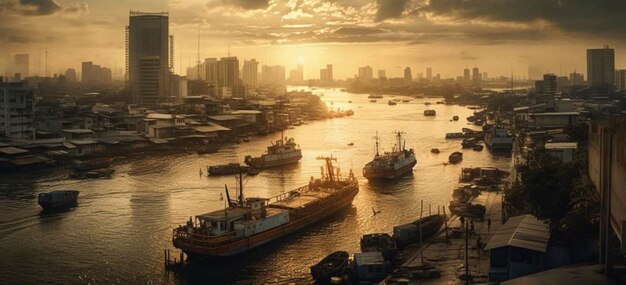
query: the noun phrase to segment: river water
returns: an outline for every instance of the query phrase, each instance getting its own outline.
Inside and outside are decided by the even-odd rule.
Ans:
[[[224,201],[220,200],[224,185],[235,186],[235,177],[213,177],[199,176],[199,169],[211,164],[241,161],[246,154],[261,154],[267,145],[280,137],[279,133],[254,138],[252,142],[225,147],[215,154],[199,155],[192,153],[165,154],[157,157],[134,157],[119,159],[113,165],[116,171],[112,179],[92,180],[67,180],[69,172],[63,169],[34,173],[0,174],[0,284],[39,284],[43,283],[80,284],[213,284],[306,283],[311,281],[308,268],[329,253],[338,250],[358,252],[360,236],[367,233],[391,232],[394,225],[414,220],[420,215],[420,201],[423,200],[425,214],[447,204],[458,181],[461,167],[474,166],[494,166],[503,169],[510,168],[511,158],[493,155],[486,149],[480,152],[465,149],[462,164],[443,166],[448,154],[461,148],[459,141],[443,139],[446,132],[458,132],[463,127],[470,127],[465,120],[473,111],[461,106],[435,105],[436,98],[414,99],[410,102],[389,106],[386,101],[402,96],[386,96],[372,104],[365,94],[352,94],[333,89],[317,89],[313,90],[332,108],[351,109],[356,113],[352,117],[315,121],[285,132],[286,136],[293,137],[303,150],[303,158],[299,164],[285,168],[264,171],[244,182],[246,196],[271,196],[305,185],[311,176],[319,177],[321,162],[315,158],[321,155],[333,155],[344,174],[353,168],[360,182],[360,191],[350,208],[302,231],[274,241],[228,262],[192,264],[185,275],[167,274],[163,265],[163,249],[172,249],[172,256],[178,253],[171,245],[172,229],[195,215],[223,208]],[[374,155],[374,137],[378,130],[382,150],[390,150],[394,143],[394,130],[405,131],[406,147],[415,149],[418,162],[412,174],[394,182],[372,185],[361,176],[361,169]],[[36,194],[59,189],[80,189],[79,206],[67,212],[43,215],[37,203]],[[428,100],[437,112],[437,117],[423,117]],[[441,154],[430,154],[432,147],[440,148]],[[450,121],[453,115],[458,115],[462,120]],[[374,216],[372,208],[380,212]]]

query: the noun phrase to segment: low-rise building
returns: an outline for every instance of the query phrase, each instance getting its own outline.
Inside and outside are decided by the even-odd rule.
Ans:
[[[577,142],[551,142],[549,143],[545,143],[544,147],[548,152],[551,155],[559,159],[565,163],[570,162],[574,159],[576,152],[577,146]]]

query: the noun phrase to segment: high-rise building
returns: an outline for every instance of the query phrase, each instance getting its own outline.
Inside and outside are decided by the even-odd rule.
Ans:
[[[412,81],[412,73],[410,67],[406,67],[404,70],[404,77],[405,81]]]
[[[101,67],[100,65],[96,65],[91,62],[83,62],[81,65],[81,81],[85,84],[93,84],[110,83],[112,80],[112,71],[108,68]]]
[[[16,54],[14,57],[14,73],[20,75],[20,78],[24,78],[29,76],[29,54]]]
[[[481,74],[479,70],[479,68],[475,67],[472,70],[472,78],[473,84],[474,86],[479,87],[481,83]]]
[[[233,88],[239,84],[239,62],[237,57],[223,57],[218,61],[217,66],[217,84],[219,88],[226,87]]]
[[[378,79],[383,79],[387,78],[386,75],[386,70],[381,70],[383,69],[377,71]]]
[[[303,69],[303,65],[298,63],[296,69],[290,70],[290,76],[289,80],[293,83],[302,83],[304,80]]]
[[[210,83],[216,84],[217,82],[218,64],[218,60],[215,58],[206,58],[204,62],[205,72],[205,80]]]
[[[604,48],[598,49],[587,49],[587,78],[589,85],[593,88],[597,88],[610,89],[614,87],[615,73],[615,50],[606,46]]]
[[[328,80],[328,70],[324,68],[325,69],[320,69],[320,81],[323,82],[327,82]]]
[[[583,85],[584,83],[584,78],[582,74],[575,72],[571,73],[570,73],[569,77],[570,83],[572,85]]]
[[[250,87],[254,87],[257,86],[258,82],[258,65],[259,63],[254,59],[250,60],[245,60],[243,65],[242,72],[242,80],[245,85]]]
[[[471,81],[470,73],[470,69],[469,68],[465,68],[464,70],[463,77],[464,81],[469,82]]]
[[[333,65],[332,64],[328,64],[326,65],[327,75],[327,81],[332,82],[334,81],[333,69]]]
[[[557,76],[553,74],[544,74],[543,77],[543,88],[544,94],[553,96],[556,94],[557,90]]]
[[[77,74],[75,69],[71,68],[70,68],[66,70],[65,75],[67,81],[70,82],[76,82],[77,80]]]
[[[623,70],[616,70],[615,75],[615,80],[616,90],[621,92],[626,91],[626,70],[622,69]]]
[[[371,80],[373,77],[373,71],[372,67],[368,65],[369,66],[359,67],[358,72],[358,78],[362,80]]]
[[[33,126],[34,98],[33,92],[27,89],[22,82],[0,82],[0,134],[10,138],[17,138],[22,139],[33,138],[34,132]]]
[[[428,80],[432,80],[432,69],[431,67],[427,67],[426,70],[426,79]]]
[[[131,11],[129,15],[129,26],[127,26],[126,57],[126,62],[128,82],[134,104],[146,106],[151,106],[155,105],[163,99],[170,96],[169,78],[170,74],[169,69],[169,57],[170,51],[168,47],[169,41],[169,16],[167,12],[153,13],[148,13],[135,11]]]
[[[275,66],[262,66],[261,77],[263,85],[278,86],[285,86],[285,70],[284,66],[277,65]]]

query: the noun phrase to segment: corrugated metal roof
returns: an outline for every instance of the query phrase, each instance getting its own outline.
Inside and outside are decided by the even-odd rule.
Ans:
[[[487,250],[509,246],[517,247],[542,252],[546,252],[547,245],[550,237],[549,226],[532,215],[521,215],[509,219],[492,237],[485,248]]]
[[[2,147],[4,148],[0,148],[0,153],[6,154],[8,155],[12,155],[28,153],[28,150],[23,149],[15,147]]]

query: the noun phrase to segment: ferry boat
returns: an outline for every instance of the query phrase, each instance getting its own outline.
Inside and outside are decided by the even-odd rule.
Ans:
[[[79,191],[73,190],[59,190],[46,193],[40,193],[38,196],[38,204],[45,210],[56,210],[69,208],[73,207],[77,205],[77,199],[79,195]]]
[[[207,169],[207,173],[212,176],[238,174],[240,171],[249,169],[247,168],[249,167],[242,166],[238,163],[231,163],[227,164],[217,165],[208,166]]]
[[[320,161],[324,159],[326,167],[322,167],[322,177],[318,179],[311,178],[310,182],[306,185],[291,191],[269,198],[244,198],[242,173],[239,175],[238,200],[232,200],[226,187],[227,206],[223,209],[199,215],[173,230],[172,244],[183,251],[192,259],[200,257],[223,257],[234,256],[242,253],[288,234],[295,232],[332,215],[351,204],[359,189],[358,182],[351,170],[345,178],[333,164],[336,158],[330,157],[319,157]]]
[[[366,164],[363,170],[363,176],[370,180],[381,179],[395,179],[411,171],[416,164],[417,163],[413,149],[405,150],[405,143],[402,139],[402,135],[404,132],[397,131],[395,132],[397,140],[396,144],[391,152],[386,152],[383,154],[379,154],[379,139],[378,135],[375,136],[376,142],[376,154],[373,160]]]
[[[388,105],[393,106],[397,104],[395,101],[389,100],[388,103]]]
[[[295,143],[293,138],[285,138],[283,134],[280,139],[267,148],[267,153],[263,154],[259,157],[253,157],[249,155],[245,157],[244,162],[248,165],[260,169],[298,163],[302,156],[301,150]]]
[[[485,136],[485,145],[493,151],[511,151],[513,144],[513,138],[509,134],[507,130],[503,128],[497,128],[493,127]]]
[[[370,99],[379,99],[383,98],[383,96],[379,94],[371,94],[367,97]]]

